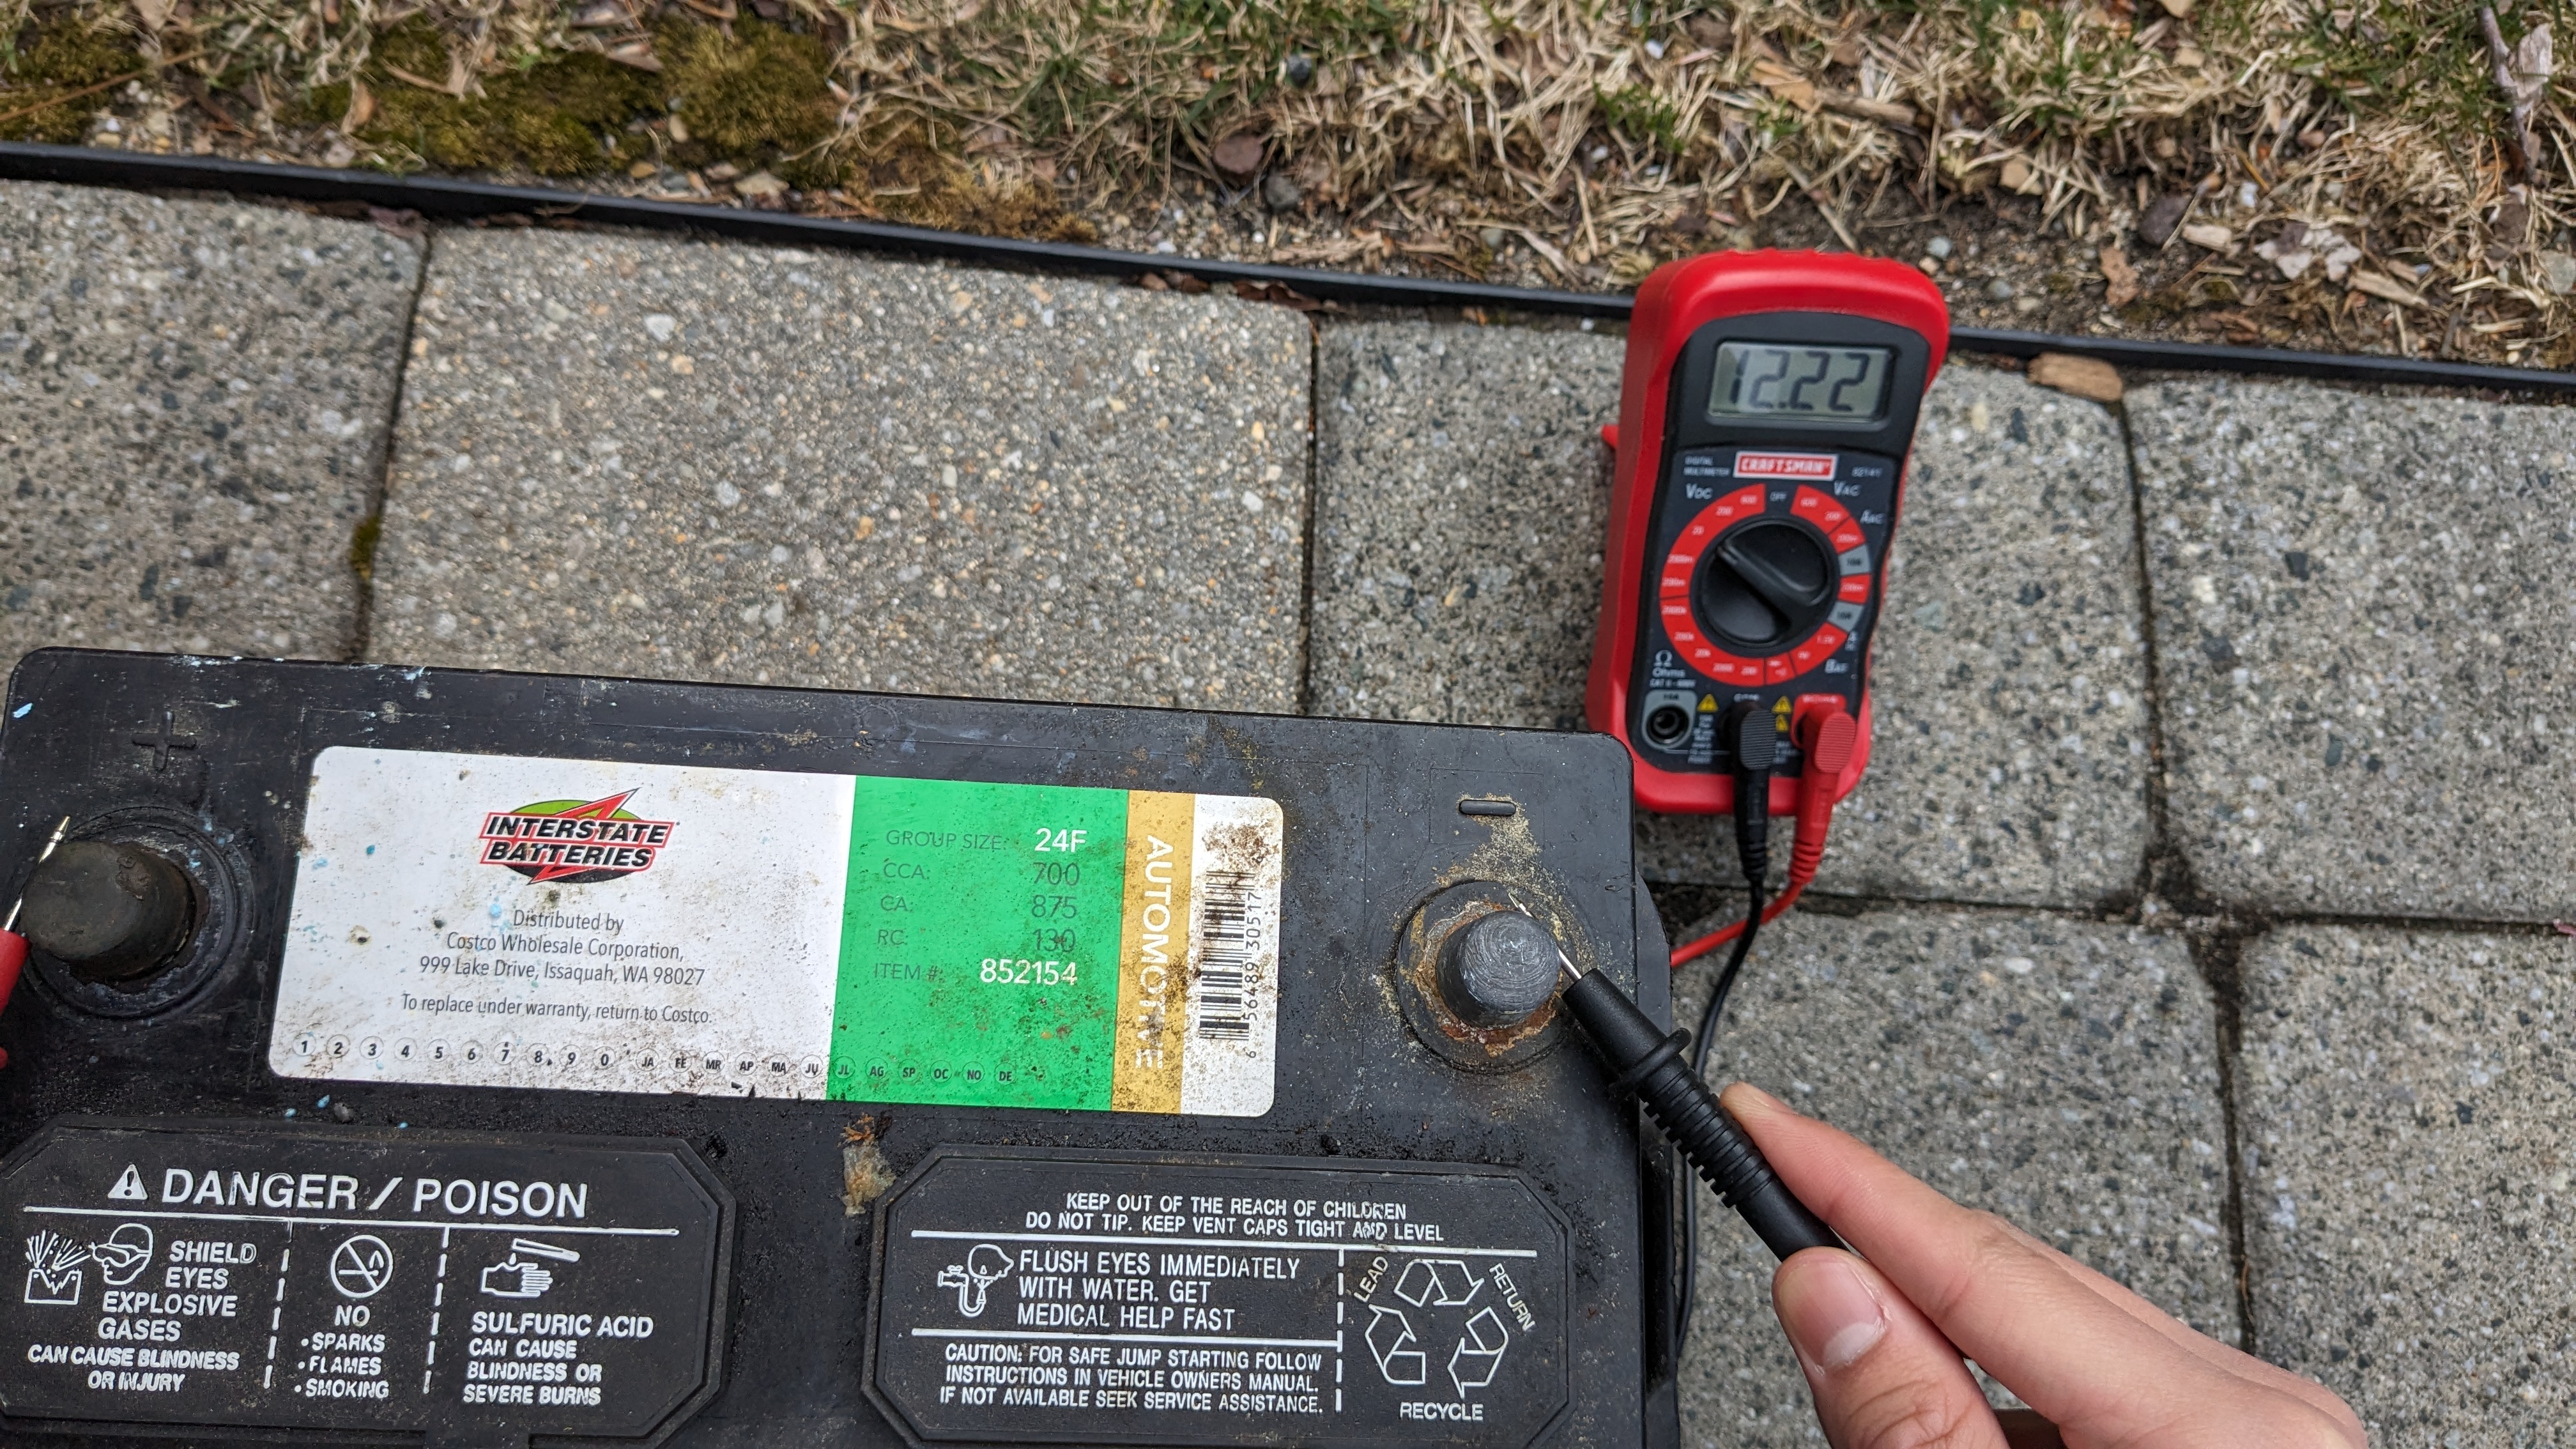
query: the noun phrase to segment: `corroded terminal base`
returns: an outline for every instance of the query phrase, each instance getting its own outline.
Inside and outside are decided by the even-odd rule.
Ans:
[[[1544,995],[1534,1008],[1514,1014],[1477,1003],[1461,982],[1454,989],[1443,977],[1458,978],[1470,954],[1483,957],[1501,938],[1486,939],[1488,932],[1513,931],[1499,919],[1507,915],[1538,926],[1528,913],[1527,894],[1501,882],[1478,880],[1456,884],[1431,896],[1413,913],[1400,940],[1395,967],[1396,987],[1405,1017],[1419,1041],[1453,1065],[1475,1071],[1513,1071],[1552,1053],[1561,1037],[1553,994]],[[1481,1026],[1469,1012],[1493,1023]]]

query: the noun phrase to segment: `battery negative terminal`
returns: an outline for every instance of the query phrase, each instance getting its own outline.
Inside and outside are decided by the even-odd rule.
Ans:
[[[1561,958],[1552,936],[1531,917],[1517,910],[1502,910],[1483,915],[1452,932],[1440,950],[1436,975],[1442,1000],[1463,1022],[1483,1030],[1522,1022],[1546,1005],[1555,988]]]

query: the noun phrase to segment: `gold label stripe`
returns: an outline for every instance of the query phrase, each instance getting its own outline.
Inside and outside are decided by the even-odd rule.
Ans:
[[[1181,1102],[1190,974],[1191,890],[1195,844],[1195,796],[1184,793],[1133,791],[1129,793],[1116,1046],[1110,1107],[1117,1111],[1179,1113]]]

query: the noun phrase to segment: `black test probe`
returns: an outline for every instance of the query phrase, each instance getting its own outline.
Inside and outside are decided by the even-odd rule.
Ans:
[[[1602,973],[1577,968],[1559,949],[1567,981],[1560,996],[1614,1073],[1613,1085],[1634,1092],[1652,1117],[1724,1203],[1737,1212],[1780,1259],[1807,1248],[1841,1246],[1838,1237],[1781,1182],[1762,1155],[1683,1057],[1692,1036],[1686,1031],[1663,1032]]]
[[[1729,989],[1745,961],[1761,919],[1768,852],[1767,790],[1774,731],[1768,711],[1739,705],[1727,711],[1718,728],[1730,745],[1737,853],[1752,897],[1746,924],[1703,1016],[1700,1051],[1692,1052],[1690,1031],[1664,1032],[1600,972],[1585,972],[1558,946],[1556,952],[1565,980],[1560,996],[1615,1075],[1613,1085],[1633,1093],[1725,1205],[1735,1210],[1781,1260],[1805,1248],[1842,1246],[1835,1234],[1780,1181],[1762,1154],[1722,1107],[1703,1079],[1706,1038],[1713,1035]],[[1695,1252],[1695,1230],[1684,1251]]]

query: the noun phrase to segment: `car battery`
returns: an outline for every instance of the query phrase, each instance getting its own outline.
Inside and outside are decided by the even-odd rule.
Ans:
[[[1668,1019],[1662,935],[1630,859],[1628,754],[1604,736],[428,669],[44,650],[21,661],[0,727],[0,901],[23,897],[30,963],[0,1022],[0,1208],[23,1259],[0,1282],[0,1420],[11,1443],[110,1443],[144,1438],[449,1445],[1664,1445],[1677,1439],[1670,1334],[1674,1188],[1658,1145],[1540,987],[1476,976],[1479,923],[1528,923]]]

